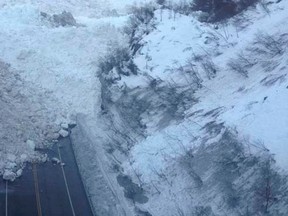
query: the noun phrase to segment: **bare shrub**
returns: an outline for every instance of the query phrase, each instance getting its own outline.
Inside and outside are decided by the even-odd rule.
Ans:
[[[254,43],[254,47],[251,49],[250,50],[255,53],[260,54],[267,55],[271,57],[278,55],[282,55],[284,52],[284,46],[283,42],[284,42],[281,37],[277,37],[273,35],[268,35],[270,34],[259,32],[261,33],[257,33],[256,36]]]
[[[174,67],[165,70],[167,71],[176,73],[175,72],[181,73],[179,74],[184,77],[187,82],[188,85],[192,88],[198,89],[202,87],[202,83],[203,81],[200,76],[197,65],[194,64],[190,61],[192,60],[188,60],[185,65],[179,65],[179,64]]]
[[[207,19],[204,21],[209,22],[217,22],[231,17],[244,10],[248,7],[255,4],[258,0],[244,0],[234,1],[216,0],[218,1],[212,0],[193,0],[191,4],[191,10],[194,11],[201,11],[208,14]]]
[[[254,191],[255,195],[254,209],[258,212],[265,213],[263,214],[268,214],[269,212],[270,207],[275,203],[279,201],[280,196],[281,192],[281,186],[283,186],[283,180],[279,174],[277,172],[274,167],[275,161],[272,156],[268,156],[268,158],[261,162],[259,168],[259,176],[256,182],[254,187],[255,187]]]
[[[256,34],[254,41],[250,46],[250,47],[245,50],[245,54],[244,52],[239,53],[236,58],[230,59],[227,65],[230,70],[238,73],[244,76],[244,77],[248,77],[248,73],[249,69],[258,63],[260,64],[264,71],[269,72],[275,70],[280,64],[277,58],[273,58],[276,56],[280,56],[283,55],[286,49],[287,38],[287,34],[271,35],[261,32]]]
[[[141,42],[140,42],[143,36],[148,34],[155,28],[155,24],[152,22],[154,17],[154,11],[157,9],[151,4],[145,4],[144,6],[138,7],[134,6],[130,8],[131,15],[129,19],[127,24],[124,29],[124,33],[127,34],[130,40],[129,42],[134,55],[142,46]]]
[[[191,58],[188,62],[189,62],[191,66],[190,69],[198,74],[198,67],[200,66],[205,73],[208,79],[211,79],[215,77],[218,69],[217,68],[209,54],[208,51],[204,50],[205,54],[201,55],[202,54],[193,54]],[[195,62],[195,66],[193,63],[191,62]]]
[[[272,86],[278,82],[278,83],[282,83],[286,81],[286,78],[287,74],[277,75],[279,74],[271,74],[269,75],[260,81],[261,84],[265,86]]]
[[[207,79],[211,79],[215,77],[217,72],[217,68],[212,59],[208,57],[208,58],[203,59],[203,62],[202,60],[201,65],[206,74],[206,76],[209,78]]]
[[[270,1],[268,2],[265,0],[260,0],[259,3],[263,10],[269,15],[270,13],[270,8],[269,10],[268,6],[271,2]]]
[[[230,59],[227,65],[229,69],[240,74],[245,77],[248,78],[248,70],[252,67],[257,63],[257,61],[253,59],[250,59],[246,56],[249,54],[245,54],[242,52],[238,54],[236,59]]]
[[[238,61],[234,59],[231,59],[228,63],[229,70],[230,68],[231,70],[236,72],[242,75],[247,78],[248,78],[248,72],[241,63],[241,62]]]
[[[116,80],[120,79],[120,75],[123,75],[128,76],[132,74],[136,75],[138,70],[132,59],[132,56],[130,51],[128,48],[118,47],[107,55],[104,58],[100,59],[100,63],[98,65],[98,75],[102,76],[106,76],[105,77],[106,80],[110,80],[112,83]]]
[[[130,12],[132,15],[133,22],[134,20],[135,22],[133,23],[139,25],[139,23],[143,24],[147,24],[152,20],[154,16],[154,12],[156,8],[152,5],[150,4],[146,4],[140,7],[133,6],[130,8]],[[133,27],[137,27],[136,25]]]

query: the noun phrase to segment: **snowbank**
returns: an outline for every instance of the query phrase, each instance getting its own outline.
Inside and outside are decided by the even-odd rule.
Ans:
[[[10,1],[7,5],[0,8],[0,26],[3,31],[0,36],[0,48],[1,58],[0,101],[1,105],[0,116],[1,154],[0,173],[3,174],[4,169],[15,170],[23,165],[24,161],[30,161],[40,157],[33,149],[49,146],[49,142],[58,138],[59,134],[64,137],[68,135],[64,123],[75,123],[76,113],[84,113],[93,118],[100,108],[99,101],[100,90],[98,80],[96,76],[96,63],[98,58],[106,53],[106,49],[111,49],[116,42],[125,40],[118,30],[110,20],[103,22],[98,22],[93,19],[88,20],[80,26],[72,26],[58,27],[49,25],[40,14],[50,3],[53,8],[58,7],[50,2],[46,4],[40,2],[28,4],[17,4]],[[15,166],[8,168],[6,162],[6,153],[13,153],[16,157]],[[19,163],[20,154],[26,154],[27,158]],[[81,24],[81,20],[76,18],[76,22]],[[58,12],[54,10],[51,15]],[[126,20],[122,19],[122,23]]]

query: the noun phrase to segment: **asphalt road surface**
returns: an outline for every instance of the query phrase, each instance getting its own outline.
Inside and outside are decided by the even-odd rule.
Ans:
[[[12,182],[0,181],[0,216],[82,216],[93,216],[89,202],[86,195],[76,162],[69,137],[60,140],[48,153],[49,157],[57,157],[66,165],[54,164],[50,161],[43,164],[28,164],[20,178]]]

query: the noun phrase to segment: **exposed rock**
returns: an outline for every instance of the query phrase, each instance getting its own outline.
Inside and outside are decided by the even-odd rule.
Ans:
[[[70,12],[64,11],[60,14],[56,14],[52,15],[52,16],[44,12],[41,12],[40,15],[41,15],[43,20],[45,20],[49,22],[54,26],[56,27],[77,26],[77,23],[73,16]]]

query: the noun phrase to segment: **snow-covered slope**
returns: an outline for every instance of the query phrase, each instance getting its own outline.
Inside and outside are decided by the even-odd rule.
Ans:
[[[127,8],[135,1],[83,1],[77,0],[55,1],[27,0],[13,1],[0,1],[0,79],[0,148],[0,173],[14,178],[19,175],[26,161],[45,160],[45,156],[37,154],[33,149],[46,146],[59,136],[62,123],[78,123],[72,136],[76,155],[90,199],[99,215],[154,215],[158,216],[197,215],[221,216],[226,215],[240,216],[247,215],[287,215],[288,195],[287,177],[288,129],[287,77],[288,49],[288,4],[284,1],[264,1],[223,22],[214,24],[201,22],[196,18],[202,17],[197,11],[188,15],[176,4],[187,5],[185,0],[168,1],[164,7],[153,3],[146,5],[138,1],[141,9],[134,8],[129,16]],[[56,24],[54,13],[57,18],[66,15]],[[63,10],[71,12],[74,18],[67,13],[61,14]]]
[[[287,95],[287,63],[288,59],[287,44],[287,14],[288,6],[286,1],[275,2],[267,6],[259,4],[224,22],[215,24],[201,23],[192,16],[182,15],[169,10],[156,10],[152,25],[156,27],[151,31],[149,25],[143,25],[138,32],[149,32],[140,36],[134,33],[137,37],[132,47],[140,44],[141,48],[136,52],[133,61],[139,69],[138,74],[129,76],[119,74],[120,78],[116,76],[110,89],[111,100],[107,109],[112,113],[113,125],[118,131],[111,132],[122,144],[110,144],[114,150],[106,150],[117,156],[117,149],[129,151],[127,159],[119,157],[125,174],[129,176],[145,190],[150,201],[137,205],[153,215],[257,215],[265,215],[268,211],[272,215],[286,215],[287,196],[280,193],[280,187],[287,191],[286,177],[287,171],[288,135]],[[260,200],[265,196],[259,195],[266,184],[258,179],[272,179],[270,183],[274,189],[272,197],[266,199],[267,207]],[[190,93],[190,98],[185,93],[190,86],[197,87]],[[272,200],[274,196],[285,196],[282,200]],[[274,177],[265,177],[271,168]],[[139,122],[139,128],[134,127],[135,121]],[[173,114],[167,116],[166,110],[170,110]],[[132,140],[124,137],[121,132],[129,136]],[[140,130],[145,138],[139,137]],[[114,104],[116,108],[108,108]],[[169,99],[175,103],[168,103]]]

